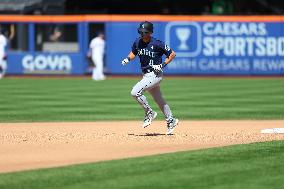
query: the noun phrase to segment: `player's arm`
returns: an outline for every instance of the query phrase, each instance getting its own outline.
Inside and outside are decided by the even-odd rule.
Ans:
[[[131,51],[128,56],[129,60],[130,61],[134,59],[135,59],[136,55]]]
[[[122,65],[126,65],[127,64],[136,57],[136,56],[138,52],[137,48],[136,47],[136,43],[134,42],[132,46],[132,49],[128,55],[129,56],[122,61]]]
[[[129,57],[125,58],[122,62],[122,65],[126,65],[127,64],[137,56],[131,51],[128,56]]]
[[[172,50],[170,54],[164,61],[165,66],[168,64],[175,58],[176,54],[173,50]]]
[[[11,25],[10,26],[10,31],[9,40],[12,40],[14,38],[15,34],[15,25],[13,24]]]
[[[175,58],[176,54],[175,52],[166,45],[164,43],[160,43],[159,46],[161,50],[162,53],[166,55],[166,58],[162,64],[158,65],[153,65],[152,67],[155,71],[159,72],[160,71]]]

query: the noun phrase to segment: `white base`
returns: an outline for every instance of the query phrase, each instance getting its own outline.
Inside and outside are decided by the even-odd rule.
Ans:
[[[265,129],[261,130],[261,133],[268,134],[284,134],[284,128],[272,128],[270,129]]]

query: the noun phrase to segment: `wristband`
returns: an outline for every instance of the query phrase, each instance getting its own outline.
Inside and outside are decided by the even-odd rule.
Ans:
[[[130,57],[127,57],[128,61],[130,61]]]
[[[164,62],[162,64],[162,68],[166,67],[167,64]]]

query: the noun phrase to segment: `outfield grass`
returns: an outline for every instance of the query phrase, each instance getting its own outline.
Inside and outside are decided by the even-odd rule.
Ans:
[[[133,188],[137,189],[142,188],[195,188],[242,189],[272,189],[283,188],[284,182],[283,178],[284,172],[284,166],[283,162],[284,156],[284,141],[273,141],[275,142],[260,143],[202,150],[187,152],[182,152],[148,157],[136,158],[106,162],[79,165],[60,168],[45,169],[15,173],[5,174],[0,174],[0,189],[10,189],[37,189],[58,188],[63,189],[96,188]]]
[[[45,78],[47,79],[14,78],[7,78],[0,81],[0,122],[21,122],[44,121],[85,121],[108,120],[140,120],[144,114],[142,110],[130,95],[131,88],[139,79],[113,78],[105,81],[95,82],[89,79],[79,78],[73,79],[67,78],[63,79]],[[282,119],[284,118],[284,80],[280,78],[271,79],[222,78],[220,79],[212,78],[166,78],[162,83],[162,90],[175,115],[181,119]],[[153,105],[154,109],[158,111],[157,107],[149,97],[149,102]],[[159,112],[159,120],[164,117]]]

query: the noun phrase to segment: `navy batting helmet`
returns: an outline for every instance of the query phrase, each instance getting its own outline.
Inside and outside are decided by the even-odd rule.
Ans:
[[[153,28],[154,30],[153,25],[151,22],[145,21],[143,22],[141,22],[139,27],[138,30],[139,35],[140,34],[146,32],[153,33]]]

